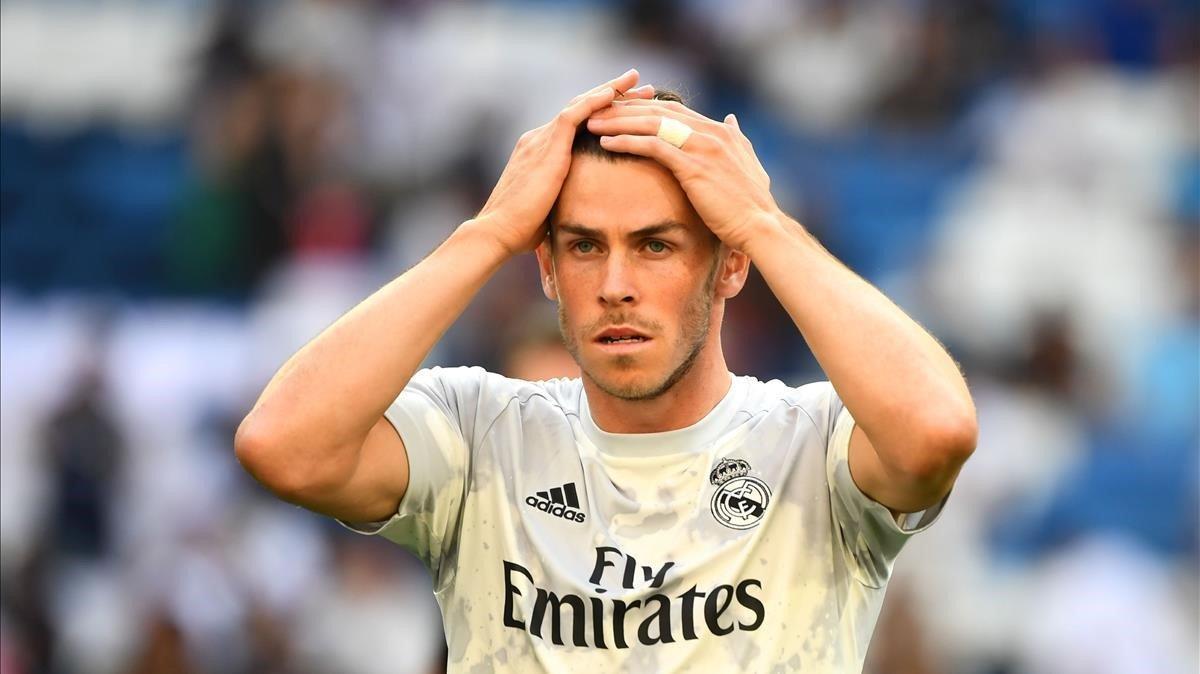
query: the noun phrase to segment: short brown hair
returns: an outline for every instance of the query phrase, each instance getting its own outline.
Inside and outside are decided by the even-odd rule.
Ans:
[[[572,155],[592,156],[612,162],[625,160],[641,159],[636,155],[610,151],[603,148],[600,143],[600,137],[588,131],[586,120],[577,127],[572,146]],[[654,92],[653,100],[671,101],[686,104],[682,94],[675,90],[669,89],[661,89]],[[558,207],[558,199],[556,198],[545,222],[548,231],[551,227]],[[550,245],[553,250],[553,236],[551,231],[549,238]]]

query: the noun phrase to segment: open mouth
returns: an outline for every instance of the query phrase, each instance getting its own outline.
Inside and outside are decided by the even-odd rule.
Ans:
[[[606,344],[614,344],[637,343],[648,341],[648,338],[640,336],[629,336],[625,337],[602,337],[597,340],[600,342]]]
[[[602,331],[595,339],[596,342],[603,345],[631,345],[638,344],[650,341],[651,338],[631,328],[623,327],[613,327]]]

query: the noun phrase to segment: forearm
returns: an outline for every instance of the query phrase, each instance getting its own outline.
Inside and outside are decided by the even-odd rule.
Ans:
[[[238,432],[288,449],[288,461],[325,463],[335,459],[327,453],[339,447],[356,448],[408,381],[437,342],[509,254],[473,222],[465,223],[427,258],[362,301],[293,355],[272,378]]]
[[[939,455],[969,441],[976,415],[966,384],[955,362],[934,338],[879,291],[827,252],[801,225],[781,214],[757,226],[746,251],[799,329],[825,373],[886,465],[913,473],[944,459]]]

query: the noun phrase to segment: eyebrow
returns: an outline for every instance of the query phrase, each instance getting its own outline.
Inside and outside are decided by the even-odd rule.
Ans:
[[[678,229],[685,229],[686,227],[683,223],[672,220],[667,220],[648,225],[632,231],[625,235],[627,239],[637,239],[659,235]],[[590,238],[603,239],[606,235],[601,230],[584,226],[573,222],[562,222],[554,225],[554,231]]]

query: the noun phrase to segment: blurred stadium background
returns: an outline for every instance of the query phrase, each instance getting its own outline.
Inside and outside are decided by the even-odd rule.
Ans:
[[[424,571],[399,550],[272,499],[238,469],[230,444],[234,428],[277,365],[336,316],[420,258],[482,203],[520,132],[544,122],[570,96],[635,65],[649,82],[680,87],[712,118],[735,111],[774,178],[775,196],[838,255],[932,329],[964,364],[977,399],[983,435],[941,522],[901,555],[866,669],[872,674],[1195,674],[1198,664],[1198,421],[1200,402],[1200,10],[1195,2],[1164,0],[859,0],[296,1],[0,2],[0,674],[253,673],[405,674],[441,671],[445,657],[440,622]],[[530,258],[501,272],[430,359],[436,364],[476,364],[527,377],[569,369]],[[736,371],[799,383],[822,377],[797,334],[759,278],[732,305],[725,343]]]

